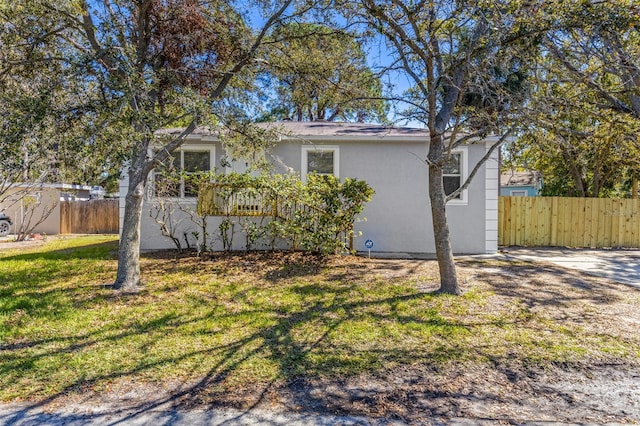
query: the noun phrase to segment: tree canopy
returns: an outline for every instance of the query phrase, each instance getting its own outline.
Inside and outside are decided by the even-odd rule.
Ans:
[[[507,159],[513,167],[522,166],[540,170],[544,177],[543,194],[551,195],[594,197],[603,196],[626,196],[630,194],[632,180],[638,176],[640,112],[640,9],[632,2],[620,0],[605,2],[547,2],[535,10],[533,15],[540,28],[539,54],[536,59],[535,89],[530,100],[527,114],[521,119],[524,124],[520,141],[509,152],[514,155]]]
[[[274,120],[286,119],[299,121],[308,120],[379,121],[386,122],[386,110],[382,95],[382,85],[379,78],[367,64],[365,53],[356,37],[346,31],[319,24],[295,22],[278,28],[272,35],[275,42],[267,53],[268,84],[275,86],[270,110],[263,119]]]
[[[81,184],[99,184],[108,175],[117,178],[119,174],[120,160],[117,145],[113,142],[107,147],[99,139],[110,130],[94,131],[100,120],[96,105],[100,102],[96,84],[77,73],[82,66],[83,57],[70,54],[52,35],[59,31],[62,24],[56,16],[43,15],[35,2],[22,3],[17,2],[10,6],[4,3],[0,5],[0,23],[3,28],[0,38],[0,108],[3,120],[0,130],[0,149],[3,154],[3,161],[0,167],[0,198],[12,184],[23,182],[35,185],[43,182],[58,181]]]
[[[136,292],[139,282],[139,227],[142,202],[151,169],[171,163],[171,155],[198,126],[232,126],[227,140],[244,139],[250,144],[269,138],[247,125],[246,110],[260,110],[257,87],[276,97],[266,118],[308,120],[386,120],[386,98],[400,105],[397,116],[423,123],[430,135],[424,161],[429,170],[428,186],[442,291],[459,293],[446,216],[446,203],[464,190],[484,162],[513,131],[523,136],[516,150],[539,162],[549,161],[558,176],[570,176],[575,193],[598,195],[614,190],[620,175],[637,174],[640,109],[640,8],[631,0],[601,2],[527,1],[522,0],[468,1],[337,0],[333,2],[293,0],[272,1],[124,0],[20,0],[0,3],[0,110],[3,115],[0,142],[6,160],[0,167],[1,181],[57,179],[91,183],[104,176],[118,176],[117,169],[126,162],[128,185],[116,287]],[[490,133],[502,135],[456,191],[444,191],[443,175],[457,146],[481,140]],[[373,64],[357,35],[384,46],[379,63]],[[175,137],[156,138],[159,128],[182,127]],[[382,86],[381,76],[410,82],[406,87]],[[340,15],[331,24],[326,14]]]
[[[14,13],[2,24],[15,26],[14,32],[24,34],[17,52],[28,57],[14,59],[12,63],[47,64],[67,71],[57,84],[63,94],[78,104],[73,108],[82,118],[87,144],[100,141],[105,151],[95,153],[121,152],[128,165],[128,185],[116,287],[135,292],[140,282],[139,260],[140,216],[147,177],[153,168],[170,160],[171,154],[197,126],[224,121],[229,113],[237,111],[237,103],[251,84],[257,68],[256,61],[265,37],[276,27],[307,10],[312,4],[297,4],[292,0],[277,2],[258,1],[236,5],[225,1],[169,0],[106,0],[99,2],[84,0],[19,0],[12,6]],[[158,129],[181,126],[185,128],[181,134],[158,145],[155,136]],[[257,30],[247,24],[248,14],[258,10],[265,23]],[[25,72],[17,72],[15,65],[11,72],[26,82],[34,79]],[[42,107],[46,117],[54,117],[53,101]],[[80,129],[70,127],[68,132],[59,132],[64,138]],[[42,58],[34,57],[42,46]],[[61,123],[54,119],[54,127]]]

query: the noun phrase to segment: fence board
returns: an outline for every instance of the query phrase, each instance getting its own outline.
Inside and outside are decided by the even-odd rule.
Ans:
[[[119,232],[119,200],[64,201],[60,203],[60,234],[115,234]]]
[[[640,248],[640,200],[624,199],[619,200],[558,197],[499,197],[499,245],[589,247],[593,248],[614,247]]]

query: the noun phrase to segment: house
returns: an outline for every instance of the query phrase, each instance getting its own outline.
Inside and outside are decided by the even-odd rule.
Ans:
[[[528,170],[517,172],[515,170],[511,170],[502,173],[500,177],[500,196],[538,196],[542,187],[542,174],[538,171]]]
[[[0,211],[3,211],[13,219],[11,233],[16,233],[22,228],[29,229],[35,226],[32,232],[51,235],[59,234],[61,229],[61,218],[60,201],[72,199],[88,199],[90,187],[86,186],[60,183],[14,183],[7,187],[0,198]]]
[[[358,123],[318,122],[287,122],[263,124],[268,127],[278,126],[281,131],[279,139],[265,157],[274,167],[273,173],[297,173],[304,180],[306,175],[312,171],[365,180],[375,191],[373,198],[367,205],[362,215],[366,220],[355,222],[355,232],[361,235],[354,241],[354,249],[364,252],[367,239],[373,242],[372,252],[405,256],[416,254],[433,254],[435,250],[427,185],[428,171],[424,161],[428,148],[428,131],[423,129],[391,127]],[[494,253],[497,249],[498,210],[498,156],[496,151],[478,172],[470,186],[456,199],[447,203],[447,212],[454,252],[458,254]],[[182,147],[174,153],[174,164],[189,172],[196,164],[199,170],[207,169],[222,173],[246,170],[246,161],[227,158],[225,149],[214,132],[199,129],[188,136]],[[490,146],[497,141],[497,137],[455,148],[452,158],[453,163],[445,175],[445,186],[451,190],[458,188],[476,164],[488,151]],[[159,201],[153,189],[154,176],[149,177],[150,184],[143,208],[141,228],[141,249],[146,250],[173,248],[172,240],[162,236],[157,221],[152,218]],[[180,204],[196,207],[196,195],[182,184],[177,199]],[[125,175],[120,183],[120,220],[122,225],[128,181]],[[176,235],[188,235],[193,229],[193,224],[176,214],[172,217],[183,226]],[[223,219],[217,217],[209,217],[207,229],[214,233]],[[180,129],[167,129],[164,134],[179,134]]]

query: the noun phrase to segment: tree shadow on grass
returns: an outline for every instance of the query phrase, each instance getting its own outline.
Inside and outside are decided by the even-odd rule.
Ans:
[[[256,307],[248,293],[241,292],[233,299],[241,309],[224,315],[230,322],[242,324],[248,313],[263,309],[270,321],[226,343],[199,349],[189,348],[179,353],[161,353],[140,362],[135,367],[102,373],[90,378],[78,378],[47,398],[5,418],[6,423],[21,421],[47,405],[90,389],[97,384],[137,378],[160,368],[166,368],[211,354],[216,354],[204,375],[199,373],[167,393],[160,392],[127,402],[115,397],[108,413],[83,414],[82,421],[99,421],[106,424],[125,424],[155,410],[183,410],[195,407],[213,410],[230,406],[241,410],[239,417],[257,407],[277,402],[290,410],[302,410],[316,414],[355,414],[399,419],[411,422],[424,420],[424,414],[449,417],[466,414],[460,403],[494,403],[517,404],[521,394],[506,395],[500,390],[481,386],[472,390],[459,386],[450,386],[438,379],[438,370],[445,360],[462,363],[471,356],[493,358],[498,376],[513,381],[514,374],[507,361],[510,353],[498,360],[492,350],[481,345],[463,346],[445,342],[452,330],[473,334],[478,327],[495,324],[445,318],[436,310],[414,315],[398,310],[400,305],[433,301],[445,297],[416,291],[391,296],[354,299],[352,290],[359,285],[358,274],[368,269],[363,268],[339,277],[347,282],[340,286],[335,283],[297,285],[292,290],[302,297],[304,304],[283,309],[278,306]],[[12,362],[22,363],[27,368],[45,357],[61,353],[73,354],[101,343],[116,345],[133,336],[154,336],[146,340],[146,348],[161,348],[166,332],[190,324],[198,324],[213,316],[221,317],[213,307],[188,318],[172,315],[140,319],[124,324],[119,333],[86,332],[58,338],[56,350],[47,350],[50,339],[18,343],[0,348],[4,352],[18,351],[25,348],[38,349],[40,353],[25,353],[11,359],[0,373],[12,375],[20,381],[19,369]],[[434,338],[443,339],[440,345],[425,345],[424,351],[416,351],[414,347],[387,347],[367,344],[366,333],[354,340],[341,339],[341,327],[355,327],[372,319],[380,326],[373,333],[391,332],[385,325],[413,325],[432,328]],[[514,298],[534,298],[532,303],[557,305],[563,296],[566,303],[577,298],[560,291],[524,289],[516,283],[531,278],[534,271],[526,268],[509,271],[513,280],[495,284],[492,288]],[[264,358],[277,367],[277,375],[253,384],[232,386],[234,374],[255,360]],[[477,275],[491,284],[492,271],[475,271]],[[358,382],[357,377],[362,374],[371,376],[371,386]],[[58,421],[76,421],[77,414],[59,415]],[[292,277],[305,276],[312,272],[302,269]],[[566,285],[575,287],[572,276],[566,276]],[[203,331],[214,334],[225,334],[226,329]],[[520,322],[526,327],[526,319],[512,318],[513,324]],[[593,296],[598,303],[610,301]],[[279,284],[284,278],[273,277]],[[209,301],[213,306],[219,302],[214,299]],[[410,328],[406,337],[411,338]]]
[[[94,384],[135,377],[147,371],[172,365],[213,352],[218,353],[217,362],[197,381],[188,383],[161,398],[154,398],[120,409],[124,423],[142,413],[161,407],[175,409],[206,405],[211,408],[221,405],[249,410],[263,402],[267,394],[282,385],[303,377],[348,376],[361,371],[375,370],[391,359],[402,362],[416,359],[414,355],[403,349],[392,351],[380,351],[354,348],[350,342],[336,342],[331,335],[345,322],[358,321],[363,314],[361,310],[429,297],[422,294],[408,294],[389,298],[361,301],[350,300],[348,288],[335,288],[329,284],[316,287],[316,292],[322,295],[321,299],[289,312],[273,309],[272,313],[275,320],[272,325],[260,328],[225,345],[198,350],[186,351],[178,355],[168,354],[140,364],[135,368],[110,372],[91,378],[80,378],[66,386],[57,393],[23,411],[22,414],[53,402],[71,393],[81,392]],[[166,328],[169,322],[173,328],[184,325],[184,320],[174,317],[161,317],[125,327],[120,334],[110,335],[86,333],[56,341],[59,348],[54,351],[43,349],[53,342],[46,339],[28,344],[5,345],[2,350],[10,352],[26,348],[42,350],[39,354],[31,352],[7,359],[2,374],[14,374],[16,381],[20,379],[18,371],[36,363],[41,359],[60,353],[73,353],[103,342],[115,345],[133,335],[154,333]],[[276,377],[259,383],[260,389],[241,388],[231,398],[226,380],[255,357],[266,357],[279,368]],[[300,340],[298,331],[306,326],[315,335],[311,338]],[[159,332],[156,342],[150,341],[147,345],[156,347],[163,337]],[[188,321],[197,322],[209,316],[204,314]],[[242,318],[244,311],[228,316]],[[417,323],[421,318],[405,319]],[[438,357],[451,356],[442,352]],[[316,334],[315,327],[320,329]]]

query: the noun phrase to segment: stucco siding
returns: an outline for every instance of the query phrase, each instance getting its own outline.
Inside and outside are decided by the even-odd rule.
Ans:
[[[373,252],[406,253],[431,253],[435,251],[428,193],[428,171],[425,163],[420,159],[426,157],[427,143],[418,141],[339,141],[329,139],[313,141],[313,145],[335,145],[339,151],[340,178],[352,177],[365,180],[376,192],[355,226],[355,232],[363,234],[354,240],[355,250],[366,251],[364,244],[368,238],[374,241]],[[447,208],[453,251],[458,254],[483,253],[497,250],[497,224],[498,170],[496,157],[489,161],[487,174],[484,168],[480,169],[467,191],[466,202],[457,204],[449,203]],[[284,140],[276,145],[268,154],[267,158],[274,164],[274,173],[295,172],[299,174],[302,167],[302,146],[311,144],[303,140]],[[173,248],[171,240],[160,235],[159,227],[148,213],[154,198],[147,198],[142,216],[142,249]],[[485,144],[467,146],[465,153],[469,172],[486,152]],[[213,240],[213,249],[221,249],[221,243],[215,237],[221,218],[210,217],[208,231]],[[190,236],[190,244],[196,243],[192,233],[194,226],[190,220],[183,218],[178,234],[184,244],[184,233]],[[126,192],[126,178],[121,181],[121,226]],[[244,249],[244,237],[239,233],[234,240],[234,249]],[[224,152],[221,146],[216,142],[216,164],[219,165]]]
[[[39,221],[44,216],[49,215],[31,231],[34,233],[38,233],[50,235],[60,234],[60,190],[56,188],[35,186],[32,187],[26,186],[11,187],[3,196],[3,201],[0,205],[0,211],[3,211],[12,218],[13,224],[10,229],[10,234],[15,234],[22,227],[24,218],[25,226],[27,229]],[[33,206],[34,200],[37,200],[37,204]],[[29,209],[28,205],[32,205]]]
[[[366,220],[355,223],[355,230],[363,235],[355,241],[356,250],[365,250],[364,242],[368,239],[374,241],[373,251],[388,252],[424,252],[433,251],[432,230],[426,218],[431,217],[426,214],[429,207],[427,184],[428,171],[426,165],[419,159],[426,157],[426,143],[397,143],[393,144],[381,143],[372,144],[354,143],[341,146],[341,177],[352,177],[365,180],[376,192],[371,201],[366,207],[362,215]]]
[[[467,190],[467,203],[462,205],[449,203],[447,206],[447,216],[451,234],[451,242],[454,253],[459,254],[469,254],[484,253],[486,248],[485,243],[486,232],[485,231],[486,220],[485,211],[485,197],[486,193],[485,188],[485,171],[482,167],[476,175]],[[485,153],[485,144],[468,146],[468,171],[472,170]]]
[[[485,172],[485,216],[486,220],[485,225],[485,253],[495,253],[498,248],[498,206],[499,184],[499,161],[498,154],[494,153],[487,161],[484,166]],[[489,146],[485,147],[488,151]]]
[[[338,144],[340,152],[340,178],[351,177],[364,180],[377,191],[361,216],[365,220],[355,223],[355,231],[363,233],[354,242],[356,250],[365,250],[364,243],[368,238],[375,242],[373,251],[384,252],[428,253],[435,251],[428,193],[428,172],[426,164],[419,158],[426,158],[427,144],[418,142],[377,142],[345,142]],[[480,170],[467,191],[468,202],[464,205],[448,204],[447,211],[453,248],[456,253],[482,253],[486,252],[485,237],[485,170]],[[301,143],[288,142],[277,146],[273,153],[296,170],[300,170],[301,154]],[[484,145],[468,146],[468,169],[472,168],[485,152]],[[335,141],[316,141],[315,145],[336,145]]]

